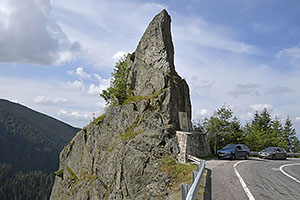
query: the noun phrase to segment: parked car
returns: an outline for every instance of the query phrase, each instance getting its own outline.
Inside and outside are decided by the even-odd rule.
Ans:
[[[220,159],[224,158],[225,159],[248,159],[249,157],[250,151],[248,147],[244,144],[228,144],[223,148],[217,151],[217,157]]]
[[[285,149],[278,147],[269,147],[265,149],[258,153],[258,157],[262,158],[273,159],[286,159],[287,157],[287,151],[286,153]]]

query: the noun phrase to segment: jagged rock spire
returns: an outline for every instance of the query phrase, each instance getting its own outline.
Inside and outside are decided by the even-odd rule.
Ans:
[[[135,52],[137,60],[140,62],[144,62],[144,64],[154,66],[152,67],[157,67],[161,69],[165,72],[175,71],[174,64],[174,49],[172,41],[171,32],[171,19],[169,15],[166,10],[162,10],[159,14],[156,15],[150,23],[143,35],[139,43]]]
[[[102,117],[97,118],[76,135],[72,140],[62,151],[60,155],[60,165],[59,170],[63,171],[62,177],[56,176],[50,200],[69,199],[142,199],[146,198],[155,199],[173,199],[171,188],[173,181],[170,175],[162,170],[160,166],[163,158],[174,157],[179,152],[178,143],[174,131],[179,129],[178,111],[185,112],[191,117],[191,107],[188,84],[176,73],[173,59],[174,51],[170,29],[171,20],[166,10],[163,10],[152,20],[142,37],[135,52],[127,57],[124,62],[129,68],[129,74],[127,80],[130,85],[130,94],[133,100],[124,105],[112,106],[108,107]]]
[[[166,108],[162,109],[168,111],[170,118],[175,128],[179,127],[178,112],[187,112],[189,119],[191,119],[191,106],[188,84],[179,76],[175,70],[174,61],[174,50],[171,33],[171,19],[166,10],[163,10],[155,16],[148,26],[141,39],[134,53],[135,54],[135,58],[133,62],[129,77],[129,79],[131,90],[135,96],[150,96],[158,91],[163,89],[166,95],[162,103]]]

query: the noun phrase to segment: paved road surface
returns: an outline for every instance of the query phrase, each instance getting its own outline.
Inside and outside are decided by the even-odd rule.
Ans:
[[[272,199],[277,200],[300,200],[300,159],[274,160],[268,160],[253,158],[245,161],[235,160],[234,161],[228,160],[211,160],[206,162],[206,167],[208,171],[208,175],[206,179],[206,192],[203,199],[224,200],[236,200],[251,199],[252,197],[256,200]],[[245,184],[243,187],[235,171],[235,169]],[[249,189],[250,195],[245,193],[245,187]],[[289,174],[292,177],[288,177]],[[286,176],[283,172],[287,174]]]

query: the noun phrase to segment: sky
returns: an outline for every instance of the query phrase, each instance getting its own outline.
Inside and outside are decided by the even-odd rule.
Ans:
[[[17,102],[77,127],[84,127],[94,118],[103,113],[106,105],[99,93],[109,86],[112,71],[115,63],[123,55],[134,51],[142,35],[152,18],[164,8],[168,11],[172,19],[171,29],[175,52],[175,67],[180,76],[185,78],[190,88],[193,120],[197,121],[212,115],[214,111],[224,105],[229,106],[233,112],[243,123],[251,121],[254,113],[267,108],[273,117],[277,116],[283,122],[288,116],[296,128],[298,139],[300,135],[300,1],[296,0],[229,0],[225,1],[205,0],[176,1],[172,0],[113,0],[91,0],[87,1],[77,0],[28,0],[24,1],[12,0],[0,0],[0,98]]]

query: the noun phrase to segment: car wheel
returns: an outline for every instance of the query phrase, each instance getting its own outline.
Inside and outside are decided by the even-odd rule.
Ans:
[[[286,160],[287,158],[287,156],[283,156],[285,157],[282,159]]]
[[[245,156],[245,160],[248,160],[249,158],[249,154],[246,154]]]

